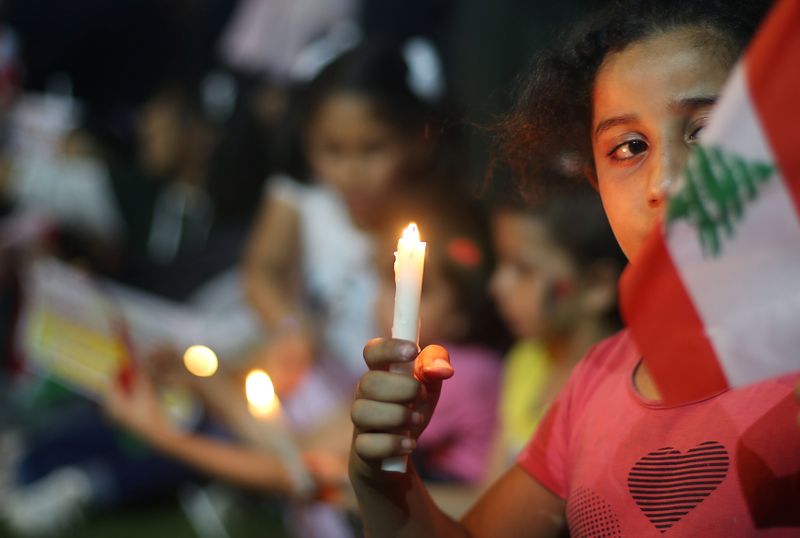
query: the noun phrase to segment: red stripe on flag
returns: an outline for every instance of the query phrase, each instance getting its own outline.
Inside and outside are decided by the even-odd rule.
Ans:
[[[800,152],[797,147],[800,136],[800,3],[796,0],[783,0],[776,5],[763,23],[745,56],[745,72],[754,107],[763,126],[767,140],[772,149],[788,189],[793,199],[795,209],[800,215]]]
[[[667,248],[661,226],[655,226],[636,259],[636,265],[629,265],[624,272],[620,281],[620,304],[623,316],[638,346],[650,374],[658,388],[663,402],[670,405],[700,400],[728,389],[728,384],[711,344],[705,336],[702,322],[677,272]]]

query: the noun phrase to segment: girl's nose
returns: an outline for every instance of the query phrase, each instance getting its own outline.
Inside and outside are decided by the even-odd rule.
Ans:
[[[341,171],[341,184],[344,190],[351,191],[357,191],[361,189],[363,181],[363,167],[357,158],[349,157],[343,164]]]
[[[501,264],[496,267],[491,276],[489,282],[489,291],[494,300],[501,300],[508,295],[512,288],[513,288],[511,270],[506,264]]]
[[[655,209],[662,209],[666,202],[669,194],[673,191],[679,183],[682,177],[683,171],[687,161],[689,150],[684,144],[676,144],[664,149],[660,165],[652,176],[649,184],[647,194],[647,202],[649,207]]]
[[[667,176],[665,177],[659,177],[652,181],[647,194],[647,202],[649,207],[653,209],[660,209],[666,202],[673,180],[671,176]]]

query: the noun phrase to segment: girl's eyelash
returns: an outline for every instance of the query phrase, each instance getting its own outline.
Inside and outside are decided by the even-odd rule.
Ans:
[[[613,158],[613,156],[618,150],[624,146],[629,145],[632,143],[639,141],[639,139],[631,139],[623,142],[615,146],[608,152],[606,156],[612,158]]]
[[[694,122],[690,126],[688,136],[687,134],[688,139],[696,139],[699,132],[703,130],[707,126],[708,118],[704,117]]]

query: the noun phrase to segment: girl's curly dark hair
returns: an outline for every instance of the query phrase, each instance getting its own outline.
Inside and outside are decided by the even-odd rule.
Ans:
[[[585,172],[593,166],[590,132],[592,117],[591,95],[596,74],[607,55],[622,50],[631,44],[652,35],[687,26],[707,29],[709,53],[718,55],[732,64],[744,48],[772,2],[768,0],[616,0],[594,15],[567,38],[567,45],[563,48],[546,50],[534,59],[526,76],[517,83],[515,105],[510,113],[500,121],[495,132],[495,167],[500,164],[506,165],[523,190],[540,187],[539,183],[554,179],[585,177]]]

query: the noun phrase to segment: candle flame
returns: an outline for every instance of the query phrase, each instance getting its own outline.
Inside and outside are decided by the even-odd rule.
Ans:
[[[419,230],[415,222],[411,222],[404,230],[401,237],[405,240],[415,242],[420,242],[420,235]]]
[[[274,386],[269,376],[265,371],[258,369],[254,369],[247,374],[245,385],[245,392],[251,414],[258,418],[268,417],[276,412],[279,406],[279,401],[275,393]]]
[[[218,359],[213,350],[206,346],[202,345],[194,345],[187,348],[183,356],[184,365],[189,372],[198,377],[210,377],[217,371],[218,365]]]

